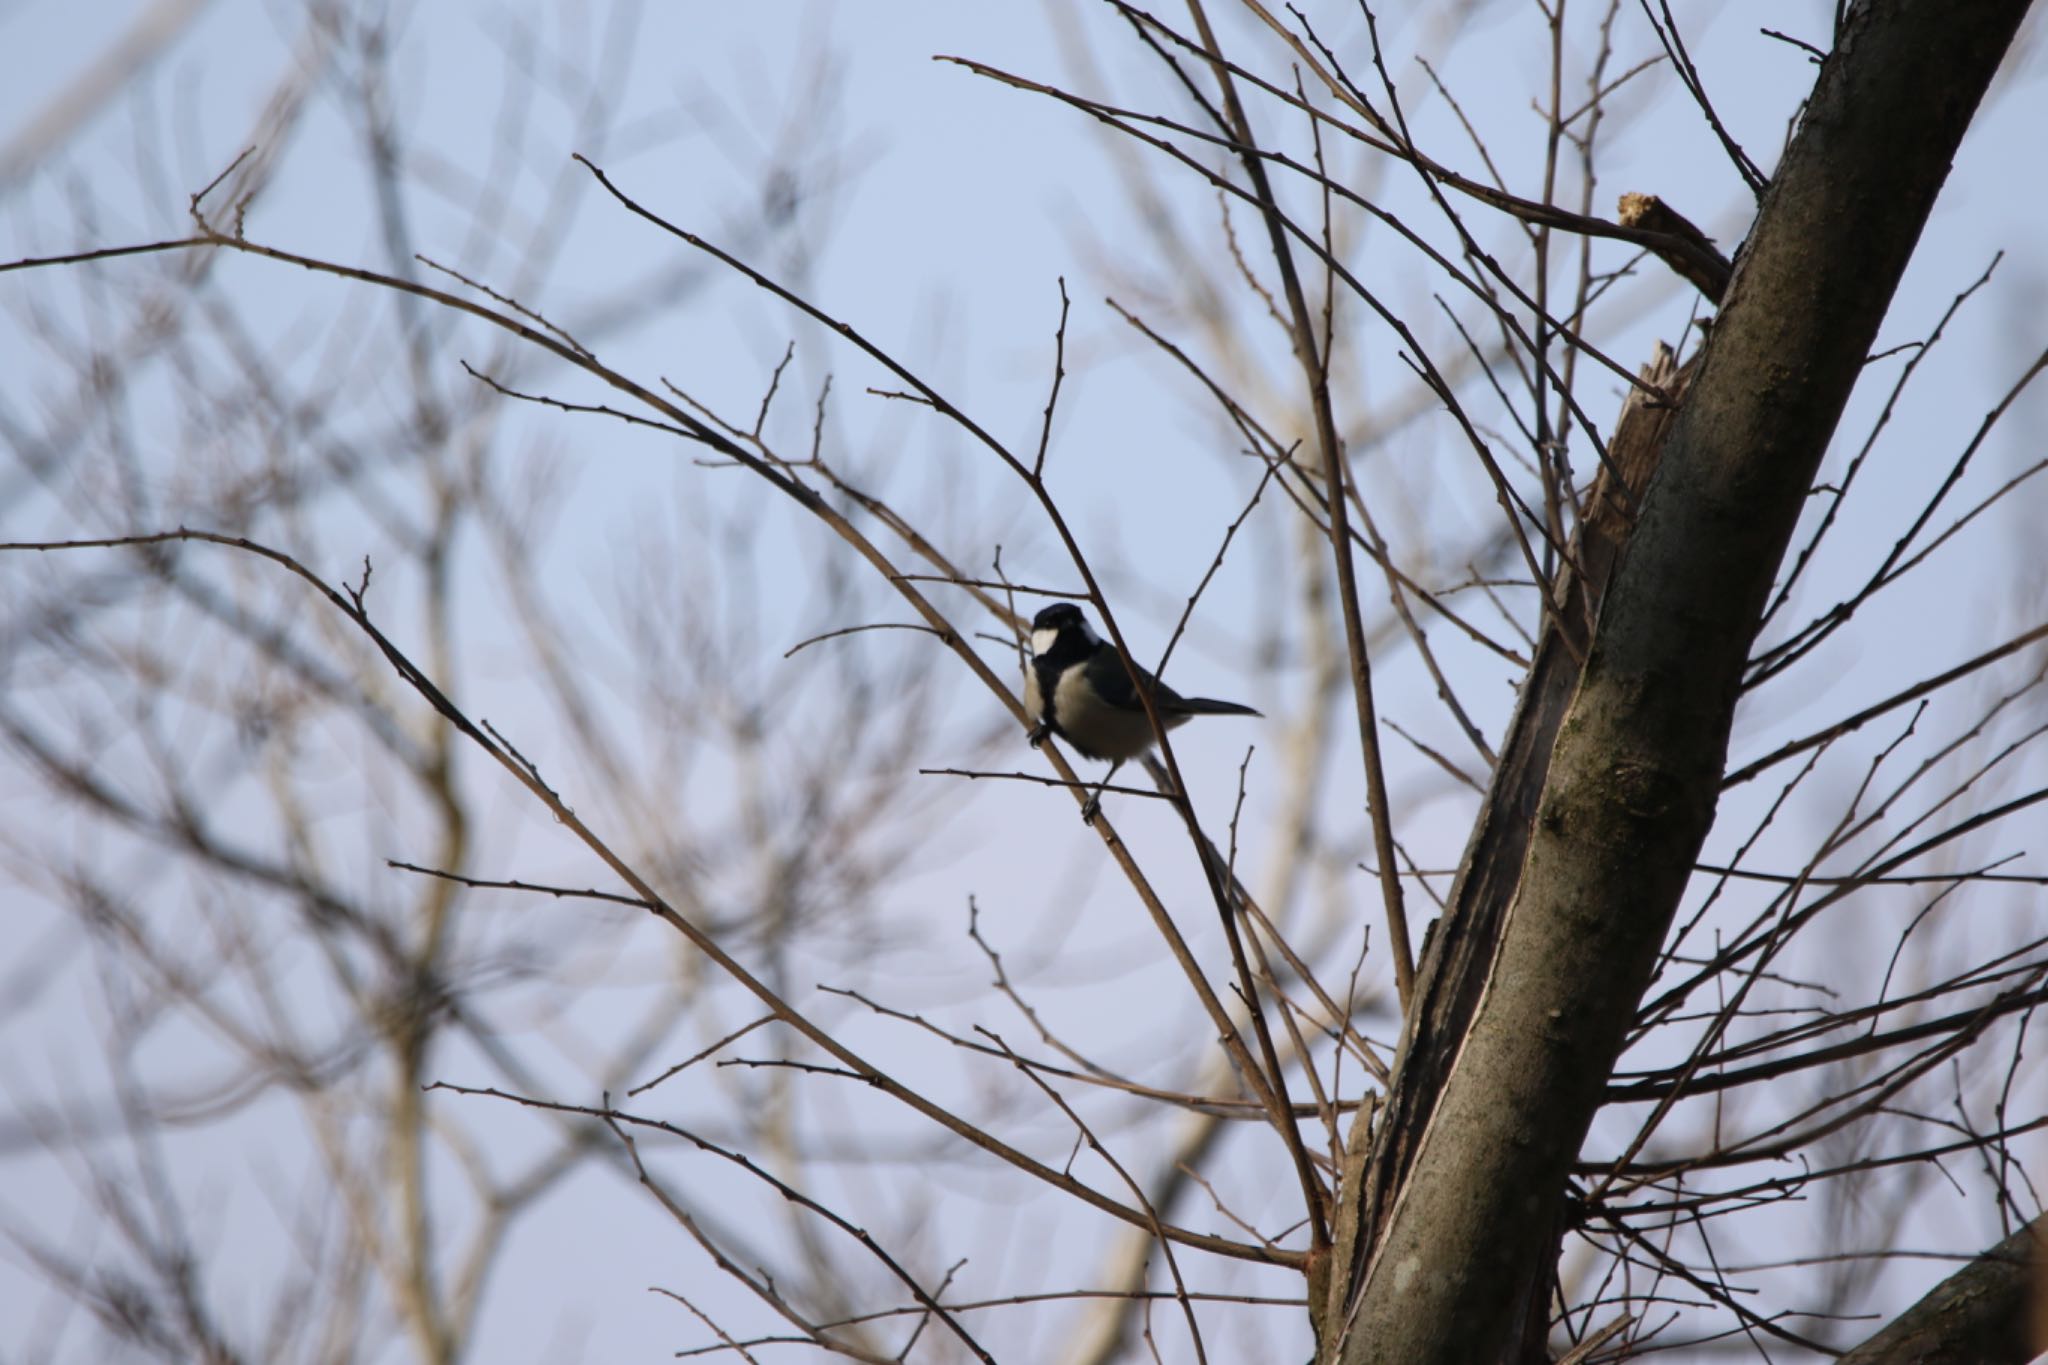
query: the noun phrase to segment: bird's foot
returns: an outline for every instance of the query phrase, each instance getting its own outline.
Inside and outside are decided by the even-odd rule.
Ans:
[[[1104,791],[1121,768],[1123,761],[1118,759],[1111,764],[1110,769],[1094,787],[1082,808],[1082,817],[1085,824],[1092,826],[1100,811],[1100,799]]]
[[[1048,722],[1042,721],[1030,728],[1027,737],[1031,748],[1038,749],[1043,743],[1051,734],[1051,726]]]

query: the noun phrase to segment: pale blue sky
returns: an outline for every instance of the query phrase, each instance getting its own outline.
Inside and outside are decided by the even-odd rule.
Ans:
[[[1035,442],[1063,276],[1073,300],[1066,381],[1050,464],[1062,503],[1120,596],[1141,649],[1156,652],[1251,484],[1205,398],[1124,328],[1103,296],[1153,311],[1129,280],[1160,269],[1102,132],[1083,115],[931,59],[953,53],[1146,108],[1178,107],[1125,28],[1101,7],[1067,3],[651,4],[639,25],[608,151],[585,145],[565,104],[503,102],[502,62],[530,24],[534,51],[600,49],[604,30],[575,6],[420,3],[400,27],[392,99],[424,170],[443,187],[499,175],[514,218],[544,215],[571,152],[588,151],[647,206],[718,241],[752,218],[760,159],[837,157],[837,185],[800,260],[775,243],[757,260],[897,354],[1018,448]],[[2048,207],[2038,131],[2048,125],[2048,78],[2032,55],[1979,121],[1884,332],[1885,344],[1921,335],[2000,248],[2014,252],[1898,412],[1858,524],[1813,571],[1809,600],[1823,605],[1883,553],[1979,416],[2041,346],[2048,268],[2036,249]],[[282,0],[210,0],[135,82],[74,132],[66,155],[0,183],[0,258],[180,233],[185,198],[235,157],[298,40],[301,8]],[[1019,578],[1073,582],[1015,483],[939,421],[862,391],[895,383],[747,284],[712,278],[681,314],[638,327],[604,347],[620,369],[670,378],[743,418],[792,337],[800,408],[829,371],[848,458],[912,506],[957,497],[977,571],[996,541]],[[698,1338],[682,1311],[643,1286],[682,1283],[715,1296],[718,1274],[633,1190],[593,1172],[550,1199],[500,1267],[475,1360],[653,1359]],[[2002,613],[2040,577],[2038,492],[1876,611],[1865,628],[1759,699],[1735,761],[1934,670],[1997,638],[1963,603]],[[979,894],[1002,947],[1027,955],[1051,865],[1099,856],[1060,796],[978,785],[897,895],[903,926],[932,940],[901,956],[899,1004],[956,1008],[980,967],[960,942],[965,894]],[[643,535],[689,498],[725,507],[767,496],[734,474],[679,469],[672,445],[556,414],[527,413],[531,441],[567,472],[549,562],[559,592],[604,596]],[[1384,32],[1424,142],[1453,167],[1476,168],[1464,136],[1408,59],[1429,54],[1517,191],[1536,194],[1541,122],[1527,112],[1545,68],[1518,5],[1485,4],[1448,53],[1438,31],[1390,15]],[[1766,167],[1807,78],[1802,55],[1756,31],[1766,24],[1817,38],[1832,3],[1677,5],[1703,75],[1734,132]],[[378,260],[377,228],[341,102],[327,97],[281,155],[281,173],[248,220],[252,236],[340,260]],[[1747,199],[1690,104],[1618,100],[1594,211],[1607,214],[1623,189],[1659,193],[1733,246]],[[1045,988],[1054,1016],[1113,1035],[1134,1070],[1179,1027],[1151,1003],[1174,988],[1127,896],[1095,879],[1089,907],[1106,912],[1059,931],[1104,972]],[[1298,680],[1244,663],[1283,558],[1285,502],[1270,496],[1212,590],[1173,667],[1176,684],[1284,713]],[[143,4],[21,0],[0,10],[0,148],[52,109]],[[683,247],[594,195],[577,209],[561,273],[523,288],[523,299],[566,321],[600,311],[615,287]],[[1404,462],[1389,534],[1463,542],[1496,513],[1450,424],[1423,422],[1386,457]],[[280,1167],[301,1135],[280,1105],[232,1152],[195,1137],[178,1150],[199,1188],[220,1191],[214,1233],[228,1265],[271,1211],[236,1182],[274,1141]],[[776,513],[761,517],[761,667],[830,667],[817,651],[778,663],[789,643],[842,622],[814,619],[812,585],[773,578],[815,528]],[[48,1093],[84,1050],[69,1000],[9,1021],[1,1094]],[[349,286],[257,262],[230,262],[221,275],[245,309],[287,335]],[[1690,306],[1648,272],[1617,292],[1605,340],[1630,367],[1685,328]],[[36,413],[51,363],[19,311],[20,275],[0,277],[0,402],[14,419]],[[1435,344],[1449,345],[1421,260],[1381,232],[1359,253],[1360,273]],[[1404,750],[1394,778],[1423,812],[1406,834],[1424,863],[1456,859],[1467,817],[1427,763]],[[505,262],[468,233],[467,205],[421,196],[413,231],[429,252],[498,285]],[[1247,733],[1197,727],[1177,744],[1206,816],[1225,818]],[[508,654],[488,628],[475,631],[477,710],[530,733],[544,762],[550,738],[519,678],[492,675]],[[1347,413],[1360,421],[1411,388],[1384,327],[1359,324]],[[2038,397],[1988,445],[1961,506],[2041,454]],[[1383,712],[1448,743],[1422,671],[1404,655],[1383,679]],[[993,703],[961,687],[913,766],[942,766],[957,736],[996,723]],[[4,1201],[63,1227],[77,1208],[63,1180],[18,1183],[10,1172]],[[1215,219],[1209,192],[1152,161],[1183,223],[1205,231]],[[1121,818],[1133,843],[1163,863],[1180,855],[1163,814],[1143,808]],[[517,835],[520,876],[582,865],[544,831]],[[63,515],[30,491],[0,516],[7,537],[61,527]],[[1355,827],[1359,784],[1347,756],[1323,793],[1332,827]],[[39,1299],[31,1281],[0,1255],[0,1321],[19,1321]],[[1513,695],[1463,658],[1486,727],[1496,735]],[[498,128],[523,118],[535,134],[527,161],[502,169],[489,160]],[[1411,178],[1348,160],[1405,213],[1427,213]],[[1285,373],[1275,335],[1249,310],[1248,350],[1276,383]],[[1065,62],[1055,25],[1071,21],[1101,68],[1100,86]],[[978,1179],[946,1166],[926,1177],[983,1219]],[[1324,35],[1363,66],[1361,36],[1345,5]],[[932,1085],[965,1085],[953,1057],[916,1055]],[[1289,1201],[1249,1180],[1243,1195],[1269,1226]],[[1928,1234],[1979,1245],[1983,1222],[1961,1214]],[[1017,1224],[1050,1241],[1072,1227],[1034,1209]],[[435,361],[492,355],[488,341],[465,334]],[[848,1028],[882,1052],[904,1041],[862,1019]],[[1617,29],[1628,62],[1646,55],[1646,34],[1625,20]],[[1860,392],[1844,431],[1861,431],[1876,398]],[[877,1121],[914,1142],[929,1135],[894,1113]],[[1292,1293],[1283,1275],[1240,1281],[1255,1292]],[[1302,1324],[1282,1311],[1274,1332],[1294,1349]],[[1254,766],[1251,823],[1271,812]],[[1903,1265],[1898,1283],[1925,1283],[1939,1267]],[[688,1178],[720,1189],[731,1173],[693,1167]],[[339,573],[352,557],[343,534],[324,568]],[[1188,895],[1196,879],[1177,865],[1168,894]],[[1038,1144],[1056,1162],[1064,1140],[1047,1128]],[[157,456],[186,435],[165,428]]]

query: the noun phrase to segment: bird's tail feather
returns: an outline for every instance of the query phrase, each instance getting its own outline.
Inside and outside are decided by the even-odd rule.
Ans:
[[[1262,713],[1248,706],[1232,702],[1203,698],[1182,698],[1178,709],[1188,714],[1238,715],[1262,717]]]

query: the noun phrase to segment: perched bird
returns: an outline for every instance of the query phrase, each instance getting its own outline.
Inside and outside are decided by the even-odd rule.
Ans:
[[[1128,671],[1116,647],[1095,634],[1076,604],[1059,601],[1044,608],[1034,618],[1030,637],[1032,653],[1025,684],[1024,705],[1033,725],[1030,740],[1034,748],[1049,735],[1057,735],[1082,756],[1113,765],[1083,808],[1083,818],[1091,821],[1099,808],[1099,795],[1123,762],[1141,755],[1152,746],[1156,737],[1130,675],[1134,672],[1149,684],[1162,724],[1171,730],[1197,715],[1261,715],[1255,709],[1227,701],[1183,697],[1139,667]]]

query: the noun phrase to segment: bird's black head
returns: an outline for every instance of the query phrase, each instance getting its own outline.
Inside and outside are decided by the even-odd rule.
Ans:
[[[1072,602],[1055,602],[1045,607],[1036,614],[1032,623],[1034,632],[1047,629],[1058,630],[1069,628],[1083,620],[1081,609]]]
[[[1056,650],[1080,652],[1093,647],[1099,640],[1087,623],[1080,608],[1072,602],[1054,602],[1037,613],[1032,622],[1031,643],[1034,657],[1048,655]]]

